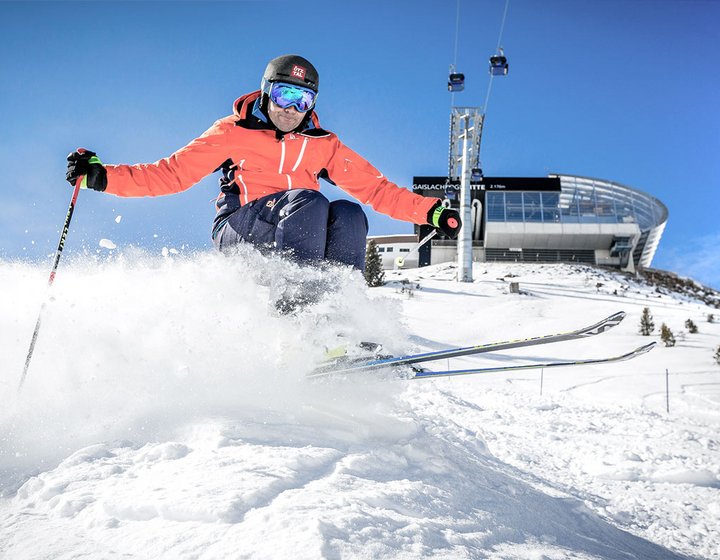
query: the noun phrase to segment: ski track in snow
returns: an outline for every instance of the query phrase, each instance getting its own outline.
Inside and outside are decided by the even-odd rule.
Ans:
[[[715,558],[720,552],[720,367],[712,364],[712,351],[720,342],[720,325],[701,322],[713,310],[687,298],[662,295],[619,274],[566,265],[476,265],[474,284],[456,284],[452,264],[389,274],[387,287],[367,291],[358,275],[345,270],[307,271],[247,250],[231,259],[209,254],[155,257],[126,251],[106,259],[65,262],[56,282],[23,394],[15,391],[47,276],[40,266],[0,262],[0,335],[2,356],[0,429],[0,558],[435,558],[640,559]],[[648,341],[635,333],[644,306],[678,333],[689,316],[699,325],[700,333],[627,363],[544,371],[540,396],[540,371],[417,381],[400,381],[387,374],[363,374],[308,382],[302,378],[322,359],[323,347],[376,339],[391,353],[466,345],[570,330],[624,308],[629,315],[619,327],[597,338],[435,363],[438,369],[480,363],[600,356],[628,350]],[[334,286],[334,294],[295,316],[277,316],[272,302],[299,282]],[[504,278],[512,272],[525,293],[509,295]],[[670,369],[671,414],[665,413],[665,368]]]

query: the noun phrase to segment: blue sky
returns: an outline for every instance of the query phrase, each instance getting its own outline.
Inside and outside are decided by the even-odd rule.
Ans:
[[[446,174],[450,96],[445,89],[448,67],[455,57],[456,1],[316,0],[305,5],[287,1],[161,2],[0,2],[0,163],[4,182],[0,191],[0,258],[38,260],[54,253],[71,190],[64,180],[66,154],[79,145],[92,149],[107,163],[152,162],[177,150],[231,110],[233,99],[256,88],[269,58],[294,51],[312,60],[322,75],[318,110],[321,122],[398,184],[409,185],[413,176]],[[482,147],[483,169],[488,176],[541,176],[553,172],[599,177],[639,188],[661,199],[670,208],[670,221],[653,264],[720,287],[720,233],[718,181],[720,174],[720,48],[717,37],[720,8],[719,0],[511,0],[502,41],[510,63],[510,75],[493,83]],[[217,178],[212,175],[185,193],[162,198],[124,199],[93,192],[82,192],[65,250],[98,252],[101,238],[126,246],[208,248]],[[497,44],[505,0],[461,0],[457,66],[467,77],[467,90],[455,96],[455,105],[483,105],[488,84],[487,61]],[[412,226],[370,213],[371,234],[410,232]],[[328,186],[326,192],[331,198],[343,195]]]

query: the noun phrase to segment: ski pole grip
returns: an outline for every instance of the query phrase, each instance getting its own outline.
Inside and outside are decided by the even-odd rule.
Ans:
[[[73,203],[74,203],[77,196],[76,192],[77,194],[78,189],[82,188],[82,184],[85,177],[84,175],[79,175],[76,181],[74,197],[73,198]],[[88,150],[82,147],[78,147],[75,151],[79,154],[85,154]]]

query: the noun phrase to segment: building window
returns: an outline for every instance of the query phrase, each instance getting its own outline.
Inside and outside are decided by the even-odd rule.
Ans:
[[[556,223],[560,222],[559,193],[542,192],[541,194],[543,217],[543,222]]]
[[[524,221],[529,222],[542,222],[542,210],[540,197],[540,193],[532,192],[524,192],[523,195]]]
[[[506,208],[506,221],[511,222],[523,222],[523,211],[522,192],[505,192]]]
[[[486,194],[487,216],[487,221],[505,221],[505,193],[499,192],[490,192]]]
[[[575,191],[570,193],[562,192],[559,203],[561,215],[561,222],[566,223],[579,223],[579,209]]]
[[[490,192],[486,194],[487,221],[493,222],[541,222],[556,223],[560,222],[560,194],[548,192],[526,192]]]

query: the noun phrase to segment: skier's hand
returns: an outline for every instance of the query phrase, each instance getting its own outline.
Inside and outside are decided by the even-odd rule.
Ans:
[[[442,206],[439,201],[428,213],[428,223],[447,236],[451,239],[456,239],[462,225],[459,213],[456,210]]]
[[[99,191],[105,191],[107,184],[107,171],[99,159],[94,152],[79,147],[77,150],[69,154],[67,158],[68,164],[66,178],[71,185],[75,186],[77,179],[82,176],[81,188],[88,188]]]

